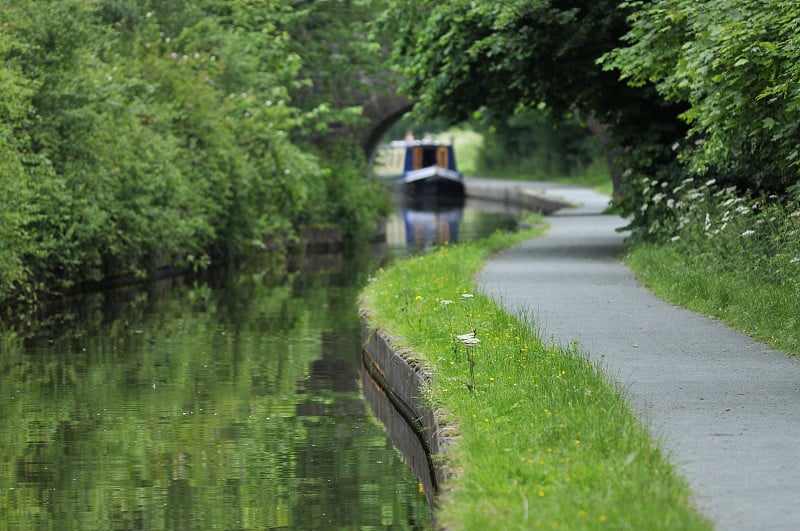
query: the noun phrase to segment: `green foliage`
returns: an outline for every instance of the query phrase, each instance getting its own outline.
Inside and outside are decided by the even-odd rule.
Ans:
[[[775,195],[742,196],[733,186],[724,187],[712,180],[698,182],[690,178],[675,186],[667,181],[644,179],[640,184],[640,194],[644,201],[640,207],[640,216],[649,220],[635,231],[636,240],[626,260],[649,287],[665,299],[706,314],[714,316],[770,345],[793,352],[800,352],[800,327],[797,320],[800,311],[800,202],[783,200]]]
[[[626,46],[608,54],[604,59],[607,68],[617,68],[630,84],[640,86],[651,82],[667,100],[689,104],[682,116],[690,126],[688,137],[677,146],[693,173],[714,175],[724,182],[753,190],[782,192],[791,186],[796,192],[800,166],[800,130],[798,126],[800,115],[800,40],[797,29],[800,7],[791,0],[751,0],[732,3],[722,0],[714,0],[700,3],[689,0],[663,0],[654,2],[627,2],[625,6],[636,10],[630,17],[631,30],[625,37]]]
[[[403,88],[410,95],[419,98],[418,112],[430,116],[441,116],[459,123],[477,115],[496,124],[521,111],[534,108],[544,110],[555,123],[572,114],[585,121],[594,120],[606,136],[604,148],[612,160],[617,151],[626,153],[624,164],[632,173],[653,173],[676,158],[669,146],[684,137],[685,127],[676,117],[683,108],[666,102],[650,87],[630,87],[596,63],[604,53],[613,51],[627,30],[626,11],[617,8],[617,0],[560,2],[515,0],[506,2],[420,2],[408,0],[394,3],[380,22],[383,31],[397,36],[393,45],[393,63],[403,76]],[[620,178],[615,166],[615,182]]]
[[[290,103],[301,88],[302,50],[289,32],[312,22],[313,6],[296,14],[287,2],[272,0],[181,2],[129,0],[43,2],[12,0],[0,6],[0,161],[3,209],[0,213],[0,301],[15,296],[28,300],[43,289],[59,291],[81,282],[130,273],[142,274],[164,264],[200,267],[263,247],[265,242],[292,239],[301,223],[336,223],[340,215],[351,232],[360,221],[369,224],[376,211],[368,182],[354,178],[360,166],[336,157],[336,172],[329,167],[327,150],[312,153],[299,142],[312,123],[326,128],[318,110],[298,108]],[[325,196],[344,180],[357,199],[350,204],[342,198],[334,212],[324,211]],[[327,121],[358,113],[356,108],[328,114]]]
[[[478,166],[481,173],[491,175],[501,172],[527,173],[531,179],[536,178],[545,179],[551,176],[563,177],[581,173],[598,158],[603,156],[598,142],[587,130],[574,120],[565,120],[557,126],[552,125],[539,111],[526,111],[513,116],[484,132],[484,142],[479,154]]]
[[[752,197],[738,195],[735,187],[722,187],[712,179],[700,184],[689,178],[673,189],[667,182],[643,180],[641,194],[644,200],[639,210],[651,219],[641,239],[668,241],[684,255],[690,257],[698,263],[714,262],[717,269],[749,274],[767,284],[782,285],[790,292],[800,294],[800,241],[797,237],[800,232],[800,203],[793,201],[782,201],[777,195]]]

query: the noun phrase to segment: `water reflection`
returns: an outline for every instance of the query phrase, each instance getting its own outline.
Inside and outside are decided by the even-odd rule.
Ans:
[[[431,521],[428,505],[415,478],[393,448],[385,430],[366,409],[359,382],[360,338],[355,296],[377,264],[370,259],[347,261],[340,256],[327,256],[284,278],[272,279],[260,270],[204,281],[169,279],[142,287],[114,290],[85,297],[22,333],[0,332],[0,512],[4,529],[293,529],[368,528],[426,529]],[[399,212],[389,228],[389,257],[414,252],[435,242],[466,240],[515,225],[513,214],[477,210],[468,205],[438,214],[448,227],[435,231],[437,238],[408,242],[404,217]]]
[[[0,345],[0,453],[3,469],[0,478],[0,509],[5,527],[18,529],[282,529],[375,528],[423,529],[428,526],[430,512],[415,480],[392,447],[386,433],[366,410],[359,387],[360,344],[354,298],[362,277],[331,272],[296,276],[284,285],[271,285],[256,273],[229,278],[217,286],[204,284],[174,288],[157,301],[136,295],[111,321],[90,299],[77,322],[67,320],[26,337],[5,334]]]
[[[487,236],[496,230],[514,230],[521,214],[519,210],[507,205],[470,199],[441,197],[430,197],[411,200],[405,199],[399,202],[395,215],[390,218],[387,225],[387,243],[394,256],[400,256],[425,250],[433,246],[468,241]]]

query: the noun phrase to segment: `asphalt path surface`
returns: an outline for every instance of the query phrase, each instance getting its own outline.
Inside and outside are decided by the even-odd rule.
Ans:
[[[800,530],[800,360],[766,347],[714,320],[663,302],[643,287],[619,259],[625,235],[615,230],[626,224],[620,217],[601,215],[609,199],[584,188],[542,183],[527,183],[528,187],[566,198],[580,207],[566,209],[546,218],[551,227],[548,234],[508,250],[490,260],[477,276],[480,287],[513,313],[528,313],[542,328],[543,339],[566,345],[574,342],[627,389],[629,402],[694,491],[696,508],[711,519],[719,530]]]

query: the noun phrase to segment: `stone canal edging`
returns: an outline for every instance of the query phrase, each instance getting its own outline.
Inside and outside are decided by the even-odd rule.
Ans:
[[[448,448],[456,442],[458,435],[457,428],[448,424],[442,412],[431,406],[425,398],[424,388],[429,380],[435,375],[411,349],[396,347],[396,340],[383,330],[376,330],[369,327],[362,313],[362,347],[364,367],[363,383],[365,397],[376,415],[385,425],[394,444],[423,487],[430,507],[434,506],[436,497],[455,472],[449,467],[446,456]]]

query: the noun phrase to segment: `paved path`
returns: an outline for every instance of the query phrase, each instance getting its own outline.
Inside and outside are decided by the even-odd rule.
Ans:
[[[624,235],[614,231],[625,224],[619,217],[600,215],[608,199],[583,188],[531,183],[583,206],[565,210],[547,218],[552,230],[546,236],[526,242],[490,260],[478,277],[481,287],[513,312],[525,310],[542,325],[544,337],[565,344],[577,339],[584,351],[604,365],[606,372],[627,387],[634,410],[647,423],[694,490],[699,510],[712,519],[719,530],[800,530],[800,361],[757,343],[715,321],[665,303],[640,286],[628,268],[618,261]]]

